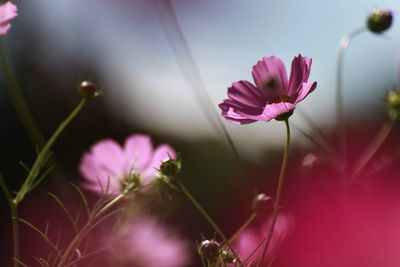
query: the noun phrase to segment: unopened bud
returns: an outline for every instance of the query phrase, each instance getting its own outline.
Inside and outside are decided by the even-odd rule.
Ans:
[[[272,198],[263,193],[259,193],[261,194],[256,195],[254,199],[253,198],[252,208],[254,212],[264,212],[268,210],[272,207]]]
[[[206,240],[202,241],[199,247],[199,251],[202,257],[209,260],[213,260],[219,257],[220,247],[220,245],[216,240],[212,239],[210,240]]]
[[[96,84],[92,82],[88,81],[82,81],[80,85],[79,86],[78,90],[82,97],[86,99],[90,99],[95,97],[99,95],[100,93],[100,91],[98,89]]]
[[[160,173],[170,178],[176,177],[178,174],[181,168],[181,161],[177,159],[170,159],[163,162],[160,167]]]
[[[386,97],[386,104],[388,115],[391,120],[394,120],[398,118],[400,113],[400,92],[395,90],[390,90],[392,91],[389,91]]]
[[[393,15],[391,11],[389,10],[380,9],[374,8],[370,13],[367,20],[367,26],[370,31],[374,33],[381,33],[385,31],[390,28],[391,25],[393,20]]]

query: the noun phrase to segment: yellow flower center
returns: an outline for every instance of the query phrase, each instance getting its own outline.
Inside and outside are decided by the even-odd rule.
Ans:
[[[286,102],[291,103],[291,97],[287,96],[288,95],[284,95],[282,96],[278,96],[274,98],[269,102],[272,103],[279,103]]]

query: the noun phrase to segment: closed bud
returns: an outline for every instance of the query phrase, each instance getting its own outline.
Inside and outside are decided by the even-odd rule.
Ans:
[[[373,9],[370,13],[367,20],[367,26],[370,31],[374,33],[381,33],[385,31],[390,28],[391,25],[393,20],[393,15],[391,11],[390,10],[378,9]]]
[[[253,200],[252,207],[253,211],[256,212],[264,212],[269,210],[272,206],[272,198],[263,193],[259,193],[261,194],[257,194]]]
[[[388,115],[391,120],[396,120],[398,117],[400,113],[400,92],[395,90],[390,90],[392,91],[389,91],[386,97],[386,104]]]
[[[171,178],[176,177],[178,174],[181,168],[181,161],[177,159],[170,159],[163,162],[160,167],[160,173],[165,176]]]
[[[79,86],[78,90],[82,97],[88,100],[97,96],[100,95],[100,91],[98,89],[96,84],[92,82],[88,81],[82,81],[80,85]]]
[[[220,245],[216,240],[212,239],[210,240],[206,240],[202,241],[199,247],[199,251],[202,257],[209,260],[213,260],[218,258],[219,257],[220,249]]]

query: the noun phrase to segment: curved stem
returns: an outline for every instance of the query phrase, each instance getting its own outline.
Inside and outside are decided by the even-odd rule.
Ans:
[[[346,123],[344,114],[343,95],[343,70],[345,54],[349,45],[354,38],[366,30],[366,28],[362,27],[354,30],[347,35],[342,38],[339,45],[339,51],[337,57],[336,95],[336,112],[337,126],[339,127],[338,136],[340,151],[343,161],[343,172],[346,173],[347,169],[347,154],[346,147],[347,149],[346,130]]]
[[[217,113],[215,107],[203,81],[196,63],[177,18],[172,4],[170,0],[159,1],[153,0],[154,6],[156,7],[161,24],[175,56],[178,64],[183,75],[191,88],[199,103],[200,108],[208,120],[210,124],[215,130],[223,135],[236,158],[240,161],[240,155],[235,145],[233,140],[226,127]]]
[[[77,115],[86,103],[86,99],[82,98],[78,105],[75,108],[69,115],[59,126],[47,142],[43,148],[40,152],[34,164],[27,177],[16,196],[15,195],[14,201],[17,203],[21,202],[25,195],[30,191],[31,187],[34,183],[50,151],[50,150],[60,135],[71,122]]]
[[[214,230],[220,237],[223,241],[223,243],[227,245],[231,251],[235,256],[238,260],[239,266],[243,266],[240,259],[239,258],[230,243],[229,240],[219,227],[203,208],[192,195],[181,182],[178,178],[177,180],[177,184],[179,188],[189,200],[196,208],[202,215],[210,225],[211,225]]]
[[[290,144],[290,128],[288,119],[285,120],[286,132],[286,141],[282,163],[278,183],[276,197],[274,204],[274,209],[273,211],[271,223],[268,231],[268,235],[262,253],[260,260],[257,266],[259,267],[263,261],[265,257],[267,252],[274,233],[275,225],[277,220],[280,203],[283,189],[283,185],[288,159],[289,150]]]
[[[0,63],[4,72],[5,76],[5,80],[7,84],[7,88],[11,99],[18,116],[21,121],[23,126],[29,137],[32,144],[41,146],[46,142],[31,112],[29,107],[26,102],[24,96],[13,71],[6,47],[3,40],[0,39]]]
[[[354,175],[358,174],[364,167],[380,147],[387,137],[391,131],[393,127],[394,123],[391,121],[386,121],[382,126],[372,142],[369,145],[363,153],[356,164],[355,167],[353,174]]]

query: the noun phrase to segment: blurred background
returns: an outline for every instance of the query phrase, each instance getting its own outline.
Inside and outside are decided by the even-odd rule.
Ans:
[[[392,9],[394,13],[394,23],[390,30],[380,35],[364,32],[352,42],[346,55],[344,71],[344,100],[346,113],[352,120],[350,132],[355,136],[363,136],[366,140],[353,140],[358,151],[379,126],[379,119],[384,118],[384,97],[387,91],[398,84],[400,72],[400,25],[397,21],[400,3],[396,1],[339,0],[330,2],[311,0],[252,1],[224,0],[217,1],[159,0],[122,0],[114,1],[94,0],[80,1],[76,0],[60,1],[37,0],[18,2],[18,18],[13,21],[11,30],[4,39],[11,54],[13,65],[24,95],[43,134],[47,138],[80,99],[76,89],[81,80],[89,79],[97,83],[104,94],[88,104],[62,136],[54,148],[57,169],[41,188],[33,193],[21,208],[21,215],[43,224],[42,216],[49,219],[47,210],[36,211],[37,203],[51,202],[42,193],[52,190],[63,195],[66,180],[77,183],[81,180],[77,167],[82,154],[96,141],[110,137],[122,143],[129,134],[136,133],[151,134],[156,144],[169,143],[181,152],[183,163],[183,178],[188,187],[228,233],[232,233],[249,214],[251,202],[255,190],[273,195],[275,191],[275,180],[278,176],[284,142],[284,125],[278,122],[258,123],[241,126],[222,121],[229,131],[242,159],[240,163],[233,155],[220,131],[214,128],[201,108],[201,100],[194,90],[205,89],[210,98],[216,113],[220,113],[217,105],[226,97],[227,88],[234,81],[246,79],[251,81],[251,68],[262,56],[275,55],[281,58],[289,70],[292,58],[300,53],[313,58],[310,80],[318,82],[318,87],[301,105],[329,137],[335,135],[335,90],[336,60],[339,41],[345,34],[364,25],[369,11],[375,7]],[[26,173],[19,161],[31,165],[36,155],[35,150],[18,119],[1,74],[0,101],[0,171],[12,189],[17,189]],[[310,142],[294,129],[288,187],[298,194],[294,197],[285,196],[287,208],[297,207],[299,218],[304,215],[294,203],[310,194],[307,189],[295,191],[312,180],[302,180],[299,172],[304,155],[313,150]],[[213,232],[188,203],[183,202],[167,220],[179,226],[183,234],[192,240],[199,240],[202,234],[212,236]],[[9,221],[5,199],[1,198],[1,237],[9,238]],[[276,266],[322,266],[315,258],[313,263],[298,263],[282,260]],[[299,237],[288,246],[289,255],[299,255]],[[298,127],[307,130],[307,124],[296,114],[290,119]],[[4,267],[8,265],[11,248],[5,247],[1,253]],[[375,266],[376,261],[369,260],[370,265],[363,265],[340,263],[325,266]],[[169,7],[173,10],[182,34],[174,26],[174,18]],[[33,250],[25,253],[27,258],[34,254]],[[183,35],[190,52],[182,42]],[[311,245],[307,251],[315,249]]]

